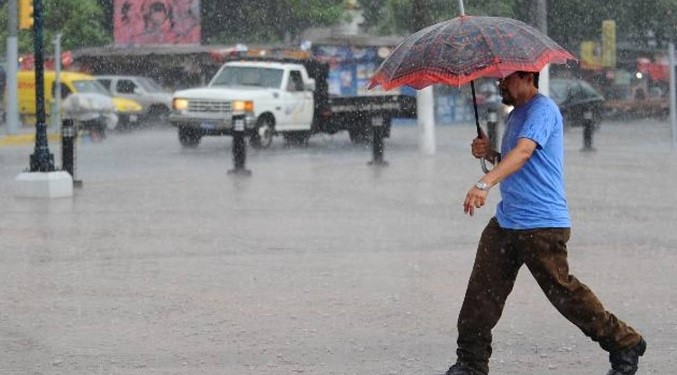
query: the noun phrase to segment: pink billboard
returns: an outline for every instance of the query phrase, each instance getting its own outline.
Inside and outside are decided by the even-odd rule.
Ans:
[[[114,0],[114,37],[116,45],[181,44],[200,44],[200,0]]]

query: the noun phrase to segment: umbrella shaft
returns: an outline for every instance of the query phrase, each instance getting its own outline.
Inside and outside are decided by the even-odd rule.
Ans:
[[[478,138],[481,138],[481,127],[480,129],[478,110],[476,100],[476,94],[475,90],[474,81],[471,81],[470,84],[471,84],[471,88],[473,101],[474,112],[476,123],[477,134]]]

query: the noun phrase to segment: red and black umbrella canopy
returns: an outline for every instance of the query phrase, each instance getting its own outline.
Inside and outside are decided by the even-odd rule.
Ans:
[[[386,90],[405,85],[419,89],[437,83],[459,86],[481,77],[504,77],[516,71],[529,71],[538,72],[548,63],[563,63],[576,58],[543,33],[520,21],[510,18],[463,15],[452,19],[435,24],[419,31],[405,39],[380,66],[375,72],[369,83],[370,88],[380,85]]]
[[[543,33],[520,21],[508,18],[464,15],[462,1],[460,0],[461,16],[425,28],[408,37],[389,55],[375,72],[369,83],[369,89],[379,85],[387,90],[404,85],[419,89],[436,83],[458,86],[471,82],[475,118],[478,138],[481,134],[473,80],[482,77],[505,77],[516,71],[540,72],[545,65],[552,63],[565,63],[576,58]],[[482,159],[481,164],[484,171],[488,171]]]

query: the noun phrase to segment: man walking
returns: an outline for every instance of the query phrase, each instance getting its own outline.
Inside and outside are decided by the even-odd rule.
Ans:
[[[566,244],[570,236],[570,220],[564,189],[564,156],[562,115],[554,102],[549,98],[538,93],[538,72],[515,72],[500,81],[499,87],[504,104],[515,106],[507,121],[500,153],[490,148],[486,136],[473,140],[472,153],[476,158],[484,157],[496,166],[469,190],[464,202],[464,212],[471,215],[485,204],[488,193],[493,186],[500,183],[501,202],[497,206],[496,213],[482,233],[464,301],[458,319],[457,362],[447,371],[446,375],[486,375],[489,371],[488,363],[491,353],[492,330],[500,318],[507,298],[513,287],[520,267],[525,264],[549,300],[559,312],[609,353],[611,368],[607,375],[632,375],[636,373],[639,359],[646,349],[646,342],[635,330],[607,311],[591,290],[569,273]]]

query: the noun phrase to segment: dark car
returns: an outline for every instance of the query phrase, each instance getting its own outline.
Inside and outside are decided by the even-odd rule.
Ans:
[[[595,126],[599,126],[602,120],[605,109],[605,98],[588,83],[580,79],[566,78],[552,78],[549,85],[550,91],[550,96],[558,105],[563,116],[565,127],[570,126],[583,126],[585,119],[585,113],[589,111],[592,113],[592,118]]]

